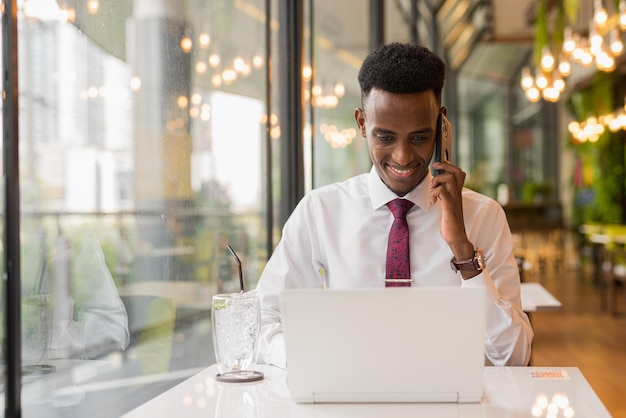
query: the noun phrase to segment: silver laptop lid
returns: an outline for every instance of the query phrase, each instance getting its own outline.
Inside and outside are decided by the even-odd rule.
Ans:
[[[281,294],[281,310],[287,355],[288,385],[292,399],[297,402],[479,402],[483,393],[482,376],[484,365],[484,343],[486,312],[485,288],[437,287],[413,287],[407,288],[322,290],[318,289],[288,289]]]

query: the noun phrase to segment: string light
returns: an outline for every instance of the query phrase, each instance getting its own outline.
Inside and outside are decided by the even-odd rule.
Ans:
[[[184,53],[190,53],[193,45],[192,39],[187,36],[185,36],[181,39],[180,46]]]
[[[258,54],[256,54],[252,59],[252,63],[254,68],[257,69],[261,68],[263,66],[264,60],[262,56]]]
[[[89,0],[87,3],[87,7],[88,13],[93,15],[97,13],[99,8],[99,1],[97,0]]]
[[[213,68],[217,68],[220,64],[221,63],[221,59],[219,55],[214,53],[209,56],[208,61],[209,65]]]
[[[619,29],[616,28],[611,31],[610,40],[610,48],[611,52],[614,56],[618,56],[622,54],[623,53],[624,47],[622,40],[621,42],[621,37]]]
[[[562,56],[559,60],[559,70],[560,74],[564,77],[566,77],[570,75],[572,69],[570,61],[568,60],[566,56]]]
[[[336,83],[332,88],[328,89],[328,93],[324,94],[324,90],[321,85],[314,85],[311,89],[311,93],[305,92],[305,99],[307,100],[311,99],[312,106],[329,109],[336,108],[339,102],[339,99],[343,97],[345,93],[345,86],[341,83]]]
[[[626,31],[626,0],[619,0],[619,11],[617,16],[610,17],[603,5],[602,0],[594,0],[593,7],[593,16],[590,20],[588,36],[583,36],[577,33],[569,26],[564,29],[561,51],[557,54],[553,53],[547,45],[542,48],[540,62],[533,79],[531,68],[527,67],[522,70],[520,84],[525,93],[528,100],[534,102],[542,99],[553,102],[558,101],[565,90],[567,77],[572,73],[572,64],[577,64],[583,67],[589,67],[594,64],[598,70],[605,72],[613,72],[616,67],[616,58],[622,55],[625,49],[622,39],[622,31]]]
[[[594,3],[594,21],[597,26],[602,26],[607,23],[608,17],[608,16],[605,8],[603,7],[602,0],[595,0]]]
[[[332,148],[342,148],[347,146],[352,143],[357,134],[356,130],[353,128],[340,129],[334,124],[329,125],[325,124],[321,124],[319,130],[323,135],[325,140],[329,143]]]
[[[542,69],[546,72],[550,72],[554,69],[555,61],[555,60],[548,46],[544,46],[542,53],[541,65]]]
[[[206,73],[207,69],[207,64],[202,61],[198,62],[197,62],[195,67],[196,71],[198,74],[202,74]]]
[[[568,124],[568,130],[573,139],[580,143],[590,142],[592,143],[597,142],[601,135],[605,132],[607,127],[612,132],[616,132],[620,130],[626,130],[626,104],[610,113],[598,116],[589,116],[584,122],[572,121]]]
[[[210,37],[208,34],[204,33],[203,33],[199,35],[198,39],[198,43],[200,47],[200,48],[204,49],[208,48],[208,47],[210,43]]]

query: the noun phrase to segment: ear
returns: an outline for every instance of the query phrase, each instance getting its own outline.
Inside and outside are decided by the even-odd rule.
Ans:
[[[443,115],[447,116],[447,107],[445,106],[441,106],[440,111]]]
[[[356,108],[354,114],[357,125],[361,135],[364,138],[366,138],[366,129],[365,116],[363,110],[360,108]]]

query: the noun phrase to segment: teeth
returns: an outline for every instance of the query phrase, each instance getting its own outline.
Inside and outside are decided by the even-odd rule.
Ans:
[[[413,169],[405,170],[401,170],[393,168],[390,167],[391,170],[399,174],[407,174],[411,172],[412,170]]]

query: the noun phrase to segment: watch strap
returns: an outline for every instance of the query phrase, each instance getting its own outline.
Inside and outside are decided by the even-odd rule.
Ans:
[[[457,272],[461,270],[469,270],[482,271],[484,268],[482,256],[482,253],[480,249],[476,249],[474,255],[471,259],[457,261],[453,258],[450,262],[450,265],[453,271]]]

